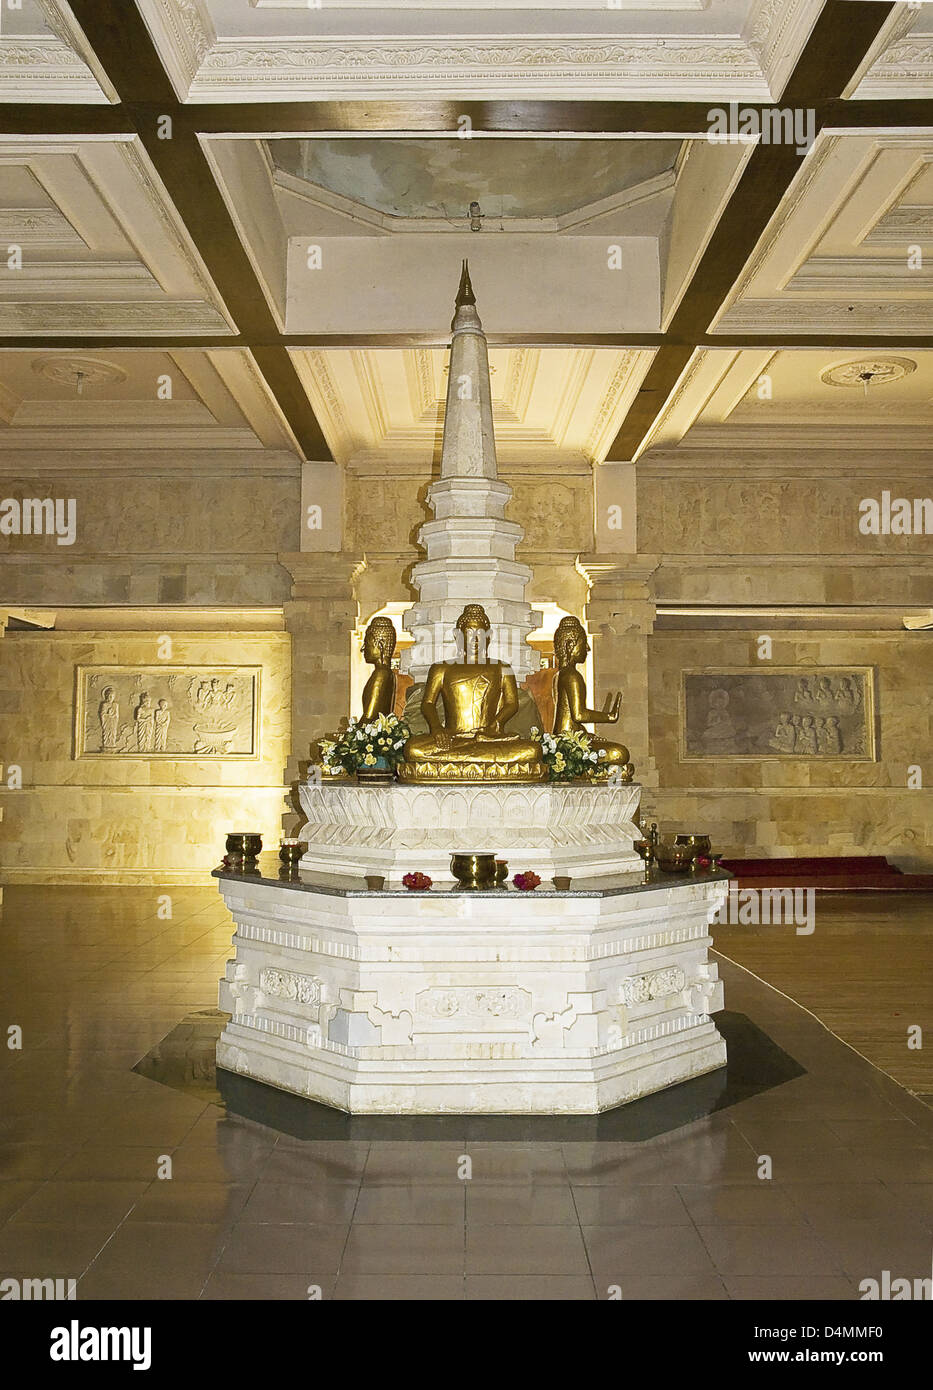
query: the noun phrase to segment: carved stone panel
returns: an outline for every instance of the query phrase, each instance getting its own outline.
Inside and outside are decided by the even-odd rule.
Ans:
[[[711,671],[683,671],[681,694],[681,758],[686,759],[836,759],[874,762],[876,753],[873,669],[868,667],[794,667],[757,671],[730,669]]]
[[[127,757],[149,759],[257,758],[259,753],[258,731],[260,667],[203,667],[162,665],[139,667],[78,667],[76,688],[75,757]]]

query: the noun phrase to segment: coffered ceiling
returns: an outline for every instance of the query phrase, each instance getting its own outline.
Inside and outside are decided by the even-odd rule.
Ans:
[[[653,356],[650,351],[591,349],[492,349],[490,367],[497,454],[501,463],[511,467],[541,466],[551,469],[602,461]],[[424,464],[439,460],[449,353],[438,349],[384,350],[369,351],[302,351],[295,354],[299,374],[309,393],[335,459],[348,468],[368,469],[395,464]]]
[[[817,451],[846,452],[851,468],[854,454],[907,452],[928,455],[933,431],[933,351],[847,353],[822,349],[768,349],[740,351],[700,350],[693,357],[650,432],[643,457],[647,464],[673,452],[685,459],[694,451],[721,451],[766,456],[789,452],[805,463]],[[700,467],[709,468],[710,453],[697,456]]]
[[[42,467],[118,466],[126,456],[160,455],[159,466],[190,467],[191,451],[209,451],[240,459],[254,452],[257,462],[271,450],[295,454],[297,444],[251,355],[243,350],[55,350],[37,349],[0,351],[0,471],[17,472],[41,457]]]
[[[83,450],[156,449],[280,450],[363,469],[431,459],[436,448],[445,386],[445,349],[460,259],[468,254],[490,346],[500,452],[513,466],[559,466],[723,447],[830,447],[849,429],[857,451],[891,431],[910,450],[928,425],[933,207],[933,8],[846,0],[596,0],[390,6],[367,0],[318,7],[300,0],[34,0],[16,10],[0,7],[0,244],[0,456],[66,447],[67,430]],[[826,369],[894,359],[917,363],[902,380],[851,390],[824,381]],[[802,147],[770,139],[760,104],[777,101],[810,132]],[[57,357],[110,363],[78,388]],[[171,401],[151,397],[159,366],[174,377]],[[730,139],[716,139],[713,121],[734,102]],[[770,401],[749,393],[763,371],[775,378]]]
[[[366,95],[426,99],[668,98],[673,83],[682,96],[769,100],[778,94],[808,38],[820,9],[820,0],[668,0],[607,6],[590,0],[540,6],[524,1],[504,7],[489,0],[470,6],[439,0],[432,4],[395,6],[376,0],[351,0],[350,4],[254,3],[249,0],[138,0],[147,25],[180,99],[192,101],[354,100]]]

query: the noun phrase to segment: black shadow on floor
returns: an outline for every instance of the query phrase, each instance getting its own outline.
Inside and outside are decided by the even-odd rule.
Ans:
[[[207,1087],[217,1085],[206,1098],[225,1105],[228,1111],[299,1139],[487,1141],[515,1142],[640,1141],[663,1134],[805,1074],[805,1070],[745,1015],[725,1010],[715,1015],[715,1022],[727,1044],[728,1063],[724,1068],[597,1115],[550,1116],[494,1115],[352,1115],[219,1068],[209,1077],[210,1039],[218,1037],[227,1016],[211,1010],[187,1017],[134,1070],[171,1087],[205,1096]]]

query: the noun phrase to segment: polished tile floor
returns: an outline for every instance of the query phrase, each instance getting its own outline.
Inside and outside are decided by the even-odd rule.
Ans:
[[[805,1074],[641,1141],[300,1140],[226,1112],[203,1096],[156,1083],[131,1069],[192,1011],[213,1006],[232,931],[226,911],[213,889],[175,891],[167,921],[154,891],[143,889],[8,888],[2,914],[2,1024],[23,1029],[22,1050],[0,1049],[0,1277],[74,1277],[80,1299],[307,1299],[310,1291],[342,1299],[605,1299],[614,1287],[635,1299],[856,1298],[862,1278],[929,1278],[933,1243],[933,1111],[828,1032],[813,1016],[734,963],[722,962],[728,1009],[746,1015],[804,1069]],[[857,934],[859,906],[854,904],[849,927]]]

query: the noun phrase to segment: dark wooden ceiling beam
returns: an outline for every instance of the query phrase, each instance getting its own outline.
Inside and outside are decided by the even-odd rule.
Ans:
[[[197,134],[252,138],[371,131],[375,137],[383,131],[455,135],[459,115],[469,114],[476,133],[524,133],[533,136],[555,131],[568,134],[704,136],[710,129],[711,102],[584,101],[577,103],[514,102],[501,111],[502,103],[427,104],[415,102],[208,104],[180,105],[173,99],[149,103],[134,98],[115,106],[0,103],[0,135],[120,134],[135,130],[139,122],[155,123],[161,114],[172,114],[179,127]],[[933,128],[933,99],[853,100],[815,98],[807,103],[814,111],[816,128],[865,129]],[[776,102],[740,101],[740,109],[762,111],[788,104],[787,96]]]

